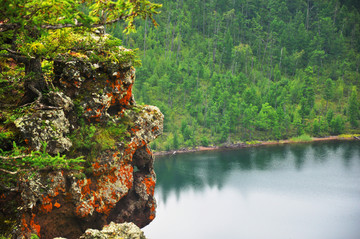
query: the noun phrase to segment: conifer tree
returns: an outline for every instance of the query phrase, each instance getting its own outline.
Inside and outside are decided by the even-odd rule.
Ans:
[[[359,115],[359,103],[357,99],[357,90],[355,86],[354,86],[349,100],[348,109],[348,115],[350,123],[353,128],[355,128],[358,126],[358,122],[357,122]]]

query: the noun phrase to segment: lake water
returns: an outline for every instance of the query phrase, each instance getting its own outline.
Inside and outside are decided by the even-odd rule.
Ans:
[[[211,239],[327,239],[360,239],[360,141],[352,141],[336,142],[332,141],[305,144],[270,146],[247,148],[231,151],[202,152],[176,155],[158,158],[155,163],[155,170],[157,174],[156,196],[157,202],[157,215],[153,222],[143,229],[148,239]]]

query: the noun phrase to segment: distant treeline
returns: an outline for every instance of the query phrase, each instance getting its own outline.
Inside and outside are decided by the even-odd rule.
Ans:
[[[360,2],[356,0],[175,0],[157,0],[163,4],[162,13],[156,16],[160,27],[155,28],[147,21],[139,23],[137,33],[126,35],[122,33],[123,27],[119,25],[107,30],[122,40],[123,44],[130,48],[138,48],[143,66],[138,68],[134,94],[138,103],[157,105],[165,115],[164,135],[152,146],[156,149],[163,150],[185,147],[243,141],[284,139],[305,134],[316,136],[334,135],[347,132],[354,133],[359,132],[359,100],[358,91],[360,84]]]

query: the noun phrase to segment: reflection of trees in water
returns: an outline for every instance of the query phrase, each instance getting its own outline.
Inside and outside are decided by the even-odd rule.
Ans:
[[[358,157],[356,158],[360,159],[360,142],[358,141],[350,141],[344,143],[342,149],[342,156],[344,160],[344,166],[350,168],[352,159]]]
[[[326,142],[316,142],[311,145],[311,149],[313,150],[314,156],[314,160],[318,162],[323,163],[327,161],[329,154],[330,153],[328,148],[326,146]]]
[[[254,165],[254,169],[261,170],[267,170],[271,168],[277,167],[281,162],[285,161],[287,156],[288,150],[286,146],[272,145],[270,146],[266,146],[257,148],[253,148],[253,154],[252,154]]]
[[[266,147],[246,148],[238,150],[205,152],[186,154],[181,154],[158,158],[155,162],[155,170],[157,174],[157,188],[161,190],[163,199],[165,203],[169,193],[174,192],[178,197],[182,191],[190,190],[201,191],[208,187],[221,189],[223,186],[227,177],[234,171],[266,170],[274,164],[273,161],[280,160],[285,160],[286,150],[284,152],[284,147],[271,147],[271,150]]]
[[[293,154],[295,161],[294,160],[295,166],[295,167],[297,170],[301,170],[303,167],[305,160],[306,151],[307,151],[310,145],[311,144],[300,143],[302,144],[299,144],[289,145],[289,149],[292,154]]]
[[[338,149],[342,146],[348,142],[339,141],[341,142],[335,141],[328,141],[326,145],[329,151],[333,152],[331,153],[336,153]]]
[[[221,189],[225,183],[228,176],[235,171],[241,171],[277,169],[281,163],[288,161],[292,162],[295,169],[300,170],[303,168],[306,160],[309,159],[325,163],[330,155],[336,154],[343,158],[346,165],[350,165],[350,161],[355,153],[360,153],[360,146],[359,142],[318,142],[310,144],[308,143],[303,144],[283,145],[248,148],[237,150],[204,152],[184,154],[179,154],[160,158],[155,161],[155,170],[157,174],[157,188],[161,190],[163,199],[165,203],[169,193],[174,192],[178,197],[182,192],[190,189],[201,192],[207,187],[213,188],[214,187]],[[294,161],[289,161],[293,157]]]
[[[155,161],[155,170],[157,174],[157,185],[156,187],[161,189],[164,201],[166,201],[167,195],[172,191],[174,191],[178,197],[180,192],[185,190],[192,189],[196,191],[200,191],[204,190],[205,186],[222,188],[227,173],[231,168],[227,160],[221,160],[219,157],[219,152],[213,154],[208,153],[206,154],[200,153],[202,154],[193,153],[195,154],[180,154],[162,158]]]
[[[315,142],[312,144],[312,148],[314,152],[314,160],[322,162],[325,162],[334,155],[337,155],[343,159],[344,166],[348,168],[350,168],[352,159],[356,156],[356,154],[360,155],[360,143],[357,141],[329,141],[325,142]]]

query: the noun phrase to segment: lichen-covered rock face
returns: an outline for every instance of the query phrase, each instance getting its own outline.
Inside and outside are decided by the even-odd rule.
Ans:
[[[72,145],[72,143],[69,138],[66,137],[66,134],[69,133],[69,129],[70,125],[68,120],[65,116],[64,110],[60,109],[56,109],[54,110],[39,110],[33,113],[28,114],[23,117],[18,118],[15,122],[16,127],[18,128],[23,135],[25,142],[28,142],[31,147],[36,150],[39,150],[44,142],[48,143],[47,144],[47,151],[55,154],[63,152],[69,150]]]
[[[89,229],[79,238],[82,239],[108,239],[112,238],[133,239],[146,239],[146,238],[143,232],[133,223],[127,223],[117,224],[112,222],[108,225],[104,227],[101,231],[94,229]]]
[[[135,68],[128,64],[116,64],[112,62],[92,62],[83,54],[70,54],[61,56],[61,61],[54,62],[54,70],[56,77],[53,83],[61,92],[48,92],[45,103],[50,106],[45,109],[36,109],[15,121],[16,125],[32,149],[39,150],[43,142],[47,142],[47,151],[51,154],[75,152],[76,157],[81,152],[86,154],[86,169],[82,172],[71,170],[56,171],[47,169],[26,175],[15,190],[0,195],[0,207],[6,204],[7,198],[21,198],[16,201],[18,225],[15,236],[28,238],[33,233],[42,238],[52,238],[56,237],[77,238],[88,228],[99,229],[112,221],[116,223],[133,222],[141,228],[154,220],[156,203],[154,197],[156,177],[153,167],[154,158],[148,144],[163,132],[163,115],[156,106],[137,106],[132,93],[135,76]],[[84,132],[80,135],[85,138],[94,135],[87,142],[95,147],[75,142],[83,139],[72,136],[83,128],[94,129],[94,132]],[[81,145],[78,153],[73,145]],[[0,209],[0,214],[4,215],[11,212],[5,212]],[[84,234],[83,238],[95,238]],[[121,230],[114,226],[115,231]],[[141,236],[131,238],[145,238]]]
[[[135,105],[132,93],[132,89],[135,79],[135,68],[131,66],[124,68],[120,68],[119,65],[112,62],[102,63],[91,63],[85,56],[74,60],[73,55],[66,55],[61,58],[71,58],[72,60],[66,61],[62,60],[54,63],[56,67],[56,75],[55,84],[64,92],[78,102],[82,109],[84,110],[83,115],[89,122],[103,122],[109,120],[111,115],[121,115],[125,109]]]

